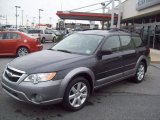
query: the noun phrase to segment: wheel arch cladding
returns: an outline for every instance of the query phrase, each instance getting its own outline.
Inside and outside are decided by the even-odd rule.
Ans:
[[[145,66],[145,72],[147,72],[147,61],[144,59],[142,59],[141,62],[143,62]]]
[[[16,55],[18,51],[18,50],[23,47],[26,48],[27,48],[28,52],[30,52],[30,48],[28,46],[22,45],[23,46],[18,46],[16,50]]]
[[[93,72],[88,68],[84,67],[78,67],[80,68],[76,68],[70,71],[65,77],[62,81],[60,87],[59,91],[60,90],[61,90],[59,95],[61,95],[59,97],[63,98],[65,91],[68,85],[71,81],[72,80],[76,77],[81,76],[87,79],[89,83],[91,88],[91,93],[93,90],[95,81],[95,77]]]
[[[147,65],[148,67],[147,57],[143,55],[141,56],[140,56],[136,64],[136,69],[137,69],[140,62],[143,62],[145,65],[145,72],[147,72]]]
[[[77,74],[74,76],[73,77],[71,81],[70,79],[70,82],[75,78],[80,76],[81,77],[85,78],[88,82],[90,86],[91,90],[90,89],[90,93],[92,93],[94,87],[93,83],[92,78],[88,73],[84,72]],[[68,84],[69,84],[69,83],[68,82]]]

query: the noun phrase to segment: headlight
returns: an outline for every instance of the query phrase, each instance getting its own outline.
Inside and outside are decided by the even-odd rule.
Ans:
[[[40,82],[50,81],[51,80],[55,77],[56,73],[54,72],[52,73],[44,73],[32,74],[27,77],[24,81],[28,82],[32,82],[32,83],[36,84]]]

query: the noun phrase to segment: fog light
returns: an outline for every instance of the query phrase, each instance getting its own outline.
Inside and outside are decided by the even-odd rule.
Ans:
[[[42,96],[37,94],[33,94],[31,99],[32,101],[33,102],[38,103],[43,101],[43,100]]]

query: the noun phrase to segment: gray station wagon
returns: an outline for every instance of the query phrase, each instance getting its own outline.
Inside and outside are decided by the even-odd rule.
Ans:
[[[49,49],[34,53],[23,57],[17,58],[10,62],[6,67],[3,73],[3,78],[1,83],[4,91],[9,95],[14,98],[20,101],[36,104],[51,104],[61,102],[65,105],[64,106],[70,110],[78,110],[83,107],[94,90],[102,86],[115,82],[128,78],[132,78],[134,82],[138,83],[142,82],[147,71],[147,67],[149,64],[149,55],[150,51],[148,47],[144,45],[142,40],[138,35],[133,33],[129,33],[119,30],[94,30],[90,31],[85,31],[72,34],[64,39],[53,47]]]

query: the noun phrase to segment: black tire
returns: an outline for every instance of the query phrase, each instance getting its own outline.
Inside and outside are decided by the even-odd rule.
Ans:
[[[85,78],[81,77],[77,77],[73,79],[68,85],[66,89],[66,90],[63,100],[63,104],[66,109],[72,111],[76,111],[83,108],[87,101],[89,97],[90,93],[90,86],[88,82]],[[77,90],[76,92],[72,92],[74,91],[73,87],[74,88],[77,87],[75,90]],[[78,86],[80,85],[79,90],[78,92],[78,90]],[[73,102],[72,100],[72,96],[74,96],[73,98]],[[71,105],[72,103],[76,103],[72,105]],[[85,88],[86,86],[86,89],[81,89],[84,88]],[[84,92],[79,92],[82,91]],[[81,85],[79,84],[81,83]],[[83,98],[82,96],[83,94]],[[82,102],[79,102],[80,101]]]
[[[52,42],[55,42],[56,38],[54,37],[53,36]]]
[[[136,73],[134,77],[132,79],[133,82],[137,83],[141,83],[144,79],[145,74],[146,70],[146,66],[145,66],[144,62],[140,62],[136,71]]]
[[[22,57],[20,56],[24,56],[28,54],[29,54],[29,52],[28,48],[24,47],[19,47],[21,48],[18,48],[17,52],[17,56]]]
[[[43,37],[41,41],[41,43],[45,43],[46,39]]]

